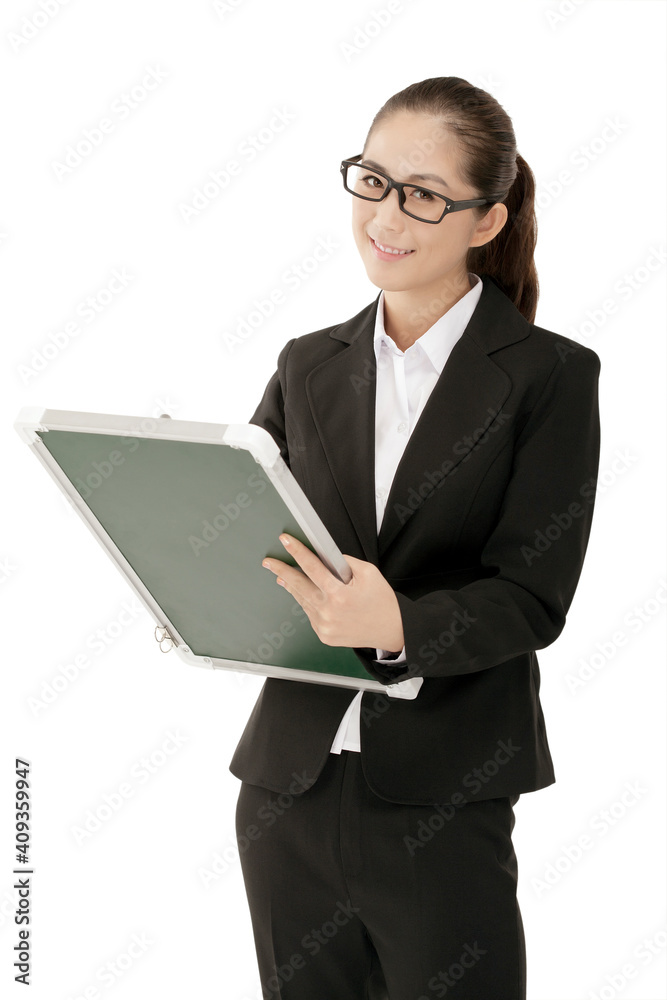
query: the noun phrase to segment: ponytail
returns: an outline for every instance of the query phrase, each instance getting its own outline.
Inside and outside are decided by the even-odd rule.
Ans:
[[[466,268],[473,273],[489,275],[530,323],[534,323],[539,293],[539,285],[534,258],[534,254],[537,237],[537,222],[534,209],[535,183],[533,172],[521,155],[516,154],[517,173],[508,194],[503,201],[508,210],[508,218],[505,224],[492,240],[481,246],[469,248]]]

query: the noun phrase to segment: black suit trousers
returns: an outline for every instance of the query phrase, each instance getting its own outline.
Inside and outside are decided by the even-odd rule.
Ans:
[[[395,803],[376,796],[365,781],[360,753],[345,751],[330,755],[316,783],[301,795],[283,794],[243,781],[236,808],[236,830],[251,917],[264,1000],[432,1000],[443,997],[459,1000],[526,1000],[526,964],[523,928],[516,896],[517,862],[511,838],[518,795],[467,802],[460,806]]]

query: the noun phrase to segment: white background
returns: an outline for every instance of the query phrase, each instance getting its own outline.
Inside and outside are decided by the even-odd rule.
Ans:
[[[2,633],[0,911],[0,978],[12,997],[26,995],[13,979],[13,765],[16,755],[32,761],[33,1000],[94,996],[256,1000],[260,995],[249,913],[235,847],[234,812],[240,783],[227,768],[263,680],[195,668],[157,650],[149,613],[141,610],[126,627],[113,627],[132,592],[11,426],[22,405],[240,423],[252,416],[286,340],[349,318],[376,296],[358,257],[350,229],[351,200],[340,183],[339,160],[359,153],[374,114],[391,94],[426,76],[458,75],[490,91],[512,116],[520,151],[535,172],[539,189],[538,324],[591,346],[602,358],[600,487],[586,563],[564,633],[540,654],[542,698],[558,782],[519,801],[515,831],[531,1000],[604,997],[665,998],[664,813],[664,709],[665,85],[664,2],[448,2],[404,0],[380,30],[373,15],[388,3],[239,0],[230,5],[172,0],[43,0],[4,0],[0,14],[2,367],[3,516],[0,527]],[[81,845],[73,831],[128,779],[134,793]],[[232,158],[243,169],[187,223],[181,209]],[[59,179],[54,165],[106,116],[114,130]],[[286,299],[232,351],[225,338],[276,288]],[[321,237],[337,248],[293,291],[283,274],[308,257]],[[89,323],[78,312],[81,301],[103,292],[116,268],[129,282]],[[102,965],[122,959],[135,933],[151,943],[108,988],[96,976]],[[240,146],[268,125],[277,108],[293,117],[250,162]],[[290,197],[284,187],[298,159],[312,169],[312,198]],[[36,710],[67,664],[84,651],[91,664]],[[153,89],[124,116],[118,103],[151,71]],[[88,643],[99,628],[120,633],[97,655]],[[132,769],[151,754],[161,764],[143,784]],[[594,658],[593,676],[573,693],[567,680]],[[218,854],[227,868],[206,887],[201,876]],[[157,753],[171,731],[187,739],[170,756]],[[576,863],[565,856],[585,833],[593,844]],[[67,340],[61,333],[74,320],[79,332]]]

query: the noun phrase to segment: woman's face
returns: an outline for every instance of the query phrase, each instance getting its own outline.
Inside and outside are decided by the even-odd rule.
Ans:
[[[503,225],[493,225],[500,220],[496,208],[492,209],[485,220],[477,223],[472,209],[449,213],[439,224],[429,224],[412,218],[399,209],[398,191],[392,190],[383,201],[374,202],[352,197],[354,238],[371,282],[385,291],[415,291],[431,297],[448,286],[454,289],[469,288],[465,263],[468,247],[486,243]],[[395,180],[416,183],[455,200],[476,198],[479,194],[461,180],[458,168],[458,149],[452,136],[431,117],[411,112],[399,112],[383,123],[370,137],[362,161],[365,165],[371,162]],[[408,254],[387,256],[378,252],[373,241],[394,249],[412,251]],[[503,223],[506,216],[505,206],[499,206]]]

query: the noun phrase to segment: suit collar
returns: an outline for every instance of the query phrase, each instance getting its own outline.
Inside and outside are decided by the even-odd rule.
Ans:
[[[487,354],[529,336],[529,323],[489,275],[482,274],[483,290],[478,304],[464,332],[468,336]],[[363,308],[353,317],[331,330],[330,337],[351,344],[361,336],[369,323],[374,331],[375,316],[381,293],[379,291],[375,300]]]
[[[488,426],[500,411],[512,388],[508,374],[488,355],[529,335],[530,324],[488,275],[482,275],[483,287],[479,302],[460,338],[456,342],[406,445],[391,486],[379,535],[376,528],[374,465],[375,436],[375,375],[377,370],[373,342],[376,312],[380,295],[355,316],[331,330],[328,336],[348,346],[314,368],[305,379],[306,394],[334,482],[351,519],[367,560],[376,565],[410,519],[417,516],[433,490],[430,476],[448,460],[450,474],[467,453],[462,445],[478,428]]]

